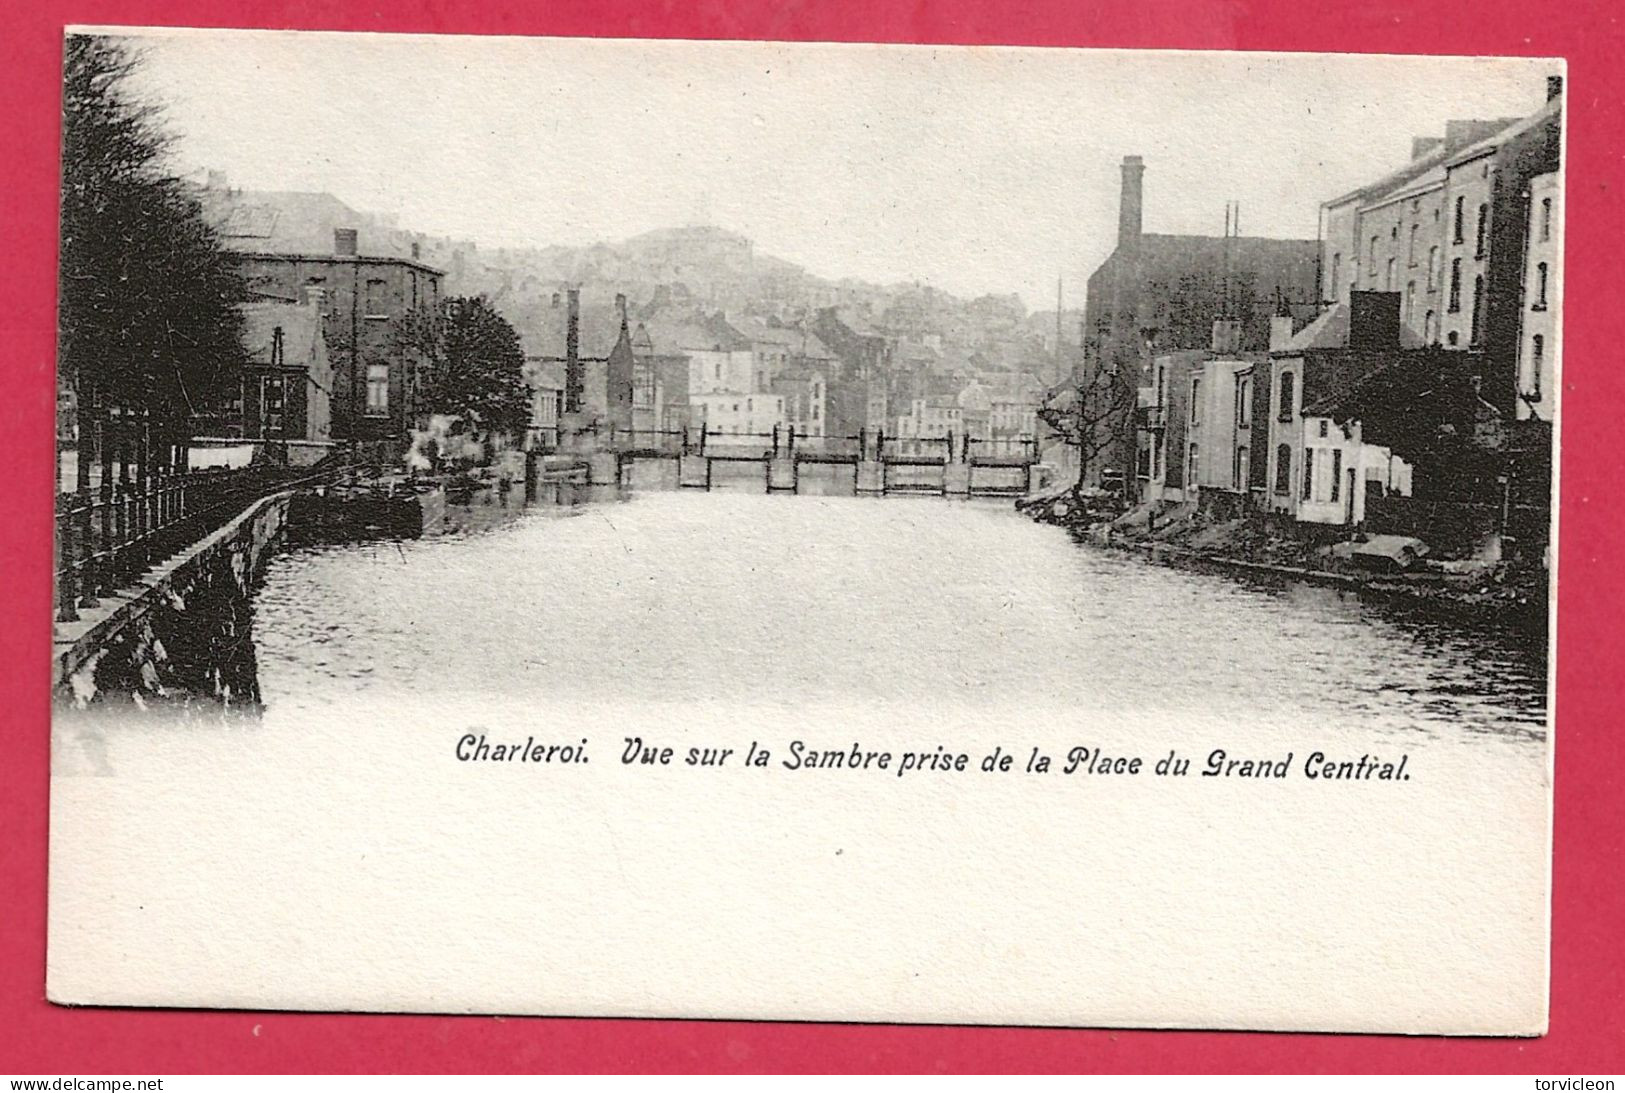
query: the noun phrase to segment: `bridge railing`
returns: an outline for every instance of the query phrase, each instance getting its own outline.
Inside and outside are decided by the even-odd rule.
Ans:
[[[973,461],[996,459],[1011,462],[1038,462],[1039,443],[1036,437],[1024,436],[1012,437],[972,438],[966,443],[967,457]]]
[[[683,453],[689,449],[691,442],[689,429],[668,430],[635,429],[614,427],[610,432],[611,446],[620,451],[656,452],[665,455],[675,456]]]
[[[78,609],[97,606],[98,598],[130,584],[146,569],[217,530],[258,499],[288,489],[331,482],[363,471],[374,463],[376,452],[351,450],[307,468],[293,468],[270,462],[245,467],[175,471],[152,465],[145,468],[129,462],[113,465],[88,489],[59,493],[56,501],[54,551],[58,622],[78,619]]]
[[[793,430],[789,433],[791,452],[808,455],[844,459],[861,459],[864,453],[864,438],[860,435],[816,434]]]
[[[958,446],[952,433],[934,437],[912,436],[886,436],[880,433],[880,447],[882,459],[894,461],[900,459],[923,459],[944,463],[953,462]]]

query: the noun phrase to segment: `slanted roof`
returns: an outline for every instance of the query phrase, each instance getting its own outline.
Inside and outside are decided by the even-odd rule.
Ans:
[[[324,192],[206,190],[199,196],[206,215],[226,249],[242,253],[313,256],[337,256],[334,233],[340,229],[355,229],[357,238],[356,255],[367,258],[385,258],[413,262],[425,269],[440,272],[411,257],[411,243],[400,231]]]
[[[290,366],[307,366],[316,358],[318,341],[322,336],[320,315],[313,305],[266,301],[254,301],[238,306],[243,318],[242,343],[252,363],[264,365],[272,363],[276,331],[282,330],[283,364]]]
[[[1349,304],[1339,303],[1325,310],[1314,320],[1297,333],[1281,349],[1273,351],[1276,355],[1287,356],[1317,350],[1332,350],[1348,348],[1350,323],[1352,310]],[[1425,344],[1422,336],[1402,323],[1399,327],[1399,348],[1419,348]]]

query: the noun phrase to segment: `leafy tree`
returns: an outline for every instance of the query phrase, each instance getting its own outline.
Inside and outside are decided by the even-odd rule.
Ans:
[[[478,432],[522,433],[529,424],[531,412],[530,389],[523,375],[524,357],[517,333],[483,296],[447,298],[439,316],[409,316],[405,333],[426,359],[421,404],[425,412],[460,417]]]
[[[65,41],[64,117],[59,299],[59,366],[90,415],[115,413],[138,420],[175,444],[189,436],[191,415],[217,406],[239,389],[243,359],[239,305],[246,295],[230,256],[220,246],[189,186],[169,170],[170,137],[155,106],[142,100],[131,85],[141,60],[124,39],[74,34]]]

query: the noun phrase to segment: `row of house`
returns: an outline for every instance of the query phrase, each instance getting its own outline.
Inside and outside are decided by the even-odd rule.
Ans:
[[[543,447],[558,443],[561,430],[629,431],[636,437],[670,436],[702,428],[713,438],[755,441],[777,434],[802,438],[854,437],[868,429],[912,437],[938,437],[949,432],[987,436],[1032,436],[1042,389],[1036,378],[1026,373],[987,384],[939,368],[909,367],[902,359],[910,343],[883,335],[829,308],[794,323],[730,316],[676,305],[660,294],[640,308],[619,294],[612,309],[582,298],[577,288],[555,292],[546,314],[526,321],[527,375],[534,393],[533,430]],[[937,410],[946,399],[963,418],[949,423]]]
[[[1560,295],[1561,85],[1553,81],[1546,104],[1527,118],[1451,123],[1443,137],[1416,141],[1409,164],[1323,206],[1321,299],[1312,318],[1282,298],[1261,345],[1232,307],[1214,312],[1205,345],[1145,351],[1135,418],[1140,499],[1155,503],[1198,501],[1210,510],[1272,512],[1302,523],[1426,533],[1426,524],[1400,515],[1422,507],[1386,503],[1393,497],[1491,515],[1517,533],[1542,541],[1547,524]]]

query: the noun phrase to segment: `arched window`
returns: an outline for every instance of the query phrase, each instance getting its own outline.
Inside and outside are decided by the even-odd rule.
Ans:
[[[1294,409],[1295,374],[1289,371],[1281,373],[1280,382],[1280,391],[1278,409],[1278,420],[1284,422],[1291,422]]]
[[[1274,478],[1274,492],[1283,495],[1290,493],[1291,471],[1291,445],[1283,443],[1279,445],[1276,451],[1276,462]]]
[[[1426,283],[1429,291],[1435,291],[1438,286],[1439,262],[1439,248],[1435,246],[1430,248],[1428,258],[1427,279]]]
[[[1406,285],[1404,312],[1406,325],[1414,329],[1414,317],[1417,289],[1417,283],[1413,280]]]
[[[1410,229],[1408,246],[1407,259],[1409,265],[1415,265],[1417,262],[1417,244],[1419,232],[1419,225],[1413,224]]]
[[[1462,261],[1459,257],[1452,260],[1450,279],[1449,296],[1447,310],[1452,313],[1459,312],[1461,307],[1462,269]]]
[[[1455,200],[1453,222],[1453,243],[1458,244],[1464,243],[1464,196],[1458,196]]]
[[[1430,309],[1425,313],[1423,331],[1424,342],[1427,346],[1436,344],[1438,339],[1438,322],[1436,313]]]

